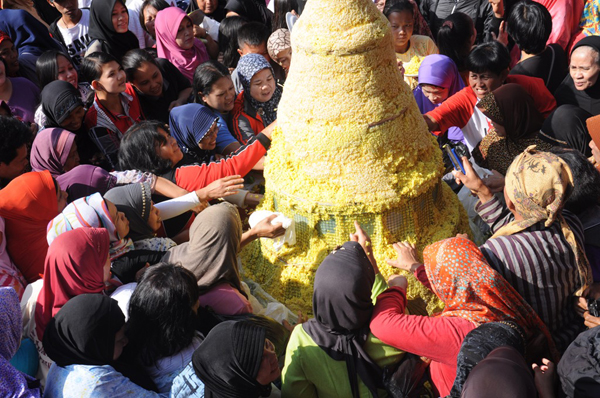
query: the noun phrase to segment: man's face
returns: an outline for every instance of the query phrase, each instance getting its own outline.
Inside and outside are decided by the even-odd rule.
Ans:
[[[245,44],[240,48],[237,50],[241,57],[247,54],[259,54],[263,56],[266,60],[270,62],[272,60],[271,59],[268,53],[267,48],[266,42],[264,42],[257,46],[253,46]]]
[[[17,149],[17,156],[8,164],[0,162],[0,178],[7,180],[11,180],[24,173],[25,170],[29,162],[27,158],[27,149],[26,144]]]

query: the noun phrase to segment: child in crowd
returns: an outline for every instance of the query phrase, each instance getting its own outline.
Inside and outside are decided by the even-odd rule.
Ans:
[[[90,13],[90,9],[79,9],[77,0],[50,0],[49,3],[61,13],[62,17],[50,25],[50,33],[66,47],[73,63],[78,67],[81,63],[82,59],[86,52],[91,40],[89,35]]]
[[[390,23],[394,40],[394,48],[397,60],[405,64],[406,71],[406,64],[413,62],[419,62],[413,57],[422,58],[428,55],[438,53],[438,49],[432,39],[426,36],[417,35],[413,35],[414,21],[414,9],[412,4],[407,0],[402,0],[387,9],[384,14]],[[406,76],[405,80],[413,90],[418,83],[415,76]]]
[[[85,124],[89,131],[92,139],[103,154],[108,163],[107,167],[114,168],[117,164],[117,156],[121,138],[127,129],[144,118],[142,112],[139,100],[135,91],[131,85],[126,82],[126,75],[122,67],[114,57],[108,54],[99,52],[91,54],[85,58],[81,68],[82,77],[91,83],[95,93],[94,100],[85,117]]]
[[[290,67],[292,50],[291,47],[291,37],[289,29],[278,29],[269,37],[267,45],[269,56],[283,68],[287,76]]]

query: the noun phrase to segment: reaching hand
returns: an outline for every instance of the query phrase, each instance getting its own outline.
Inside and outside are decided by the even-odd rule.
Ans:
[[[251,230],[256,235],[254,236],[260,237],[275,238],[284,234],[286,230],[281,223],[277,223],[273,226],[270,222],[278,216],[274,214],[258,222]]]
[[[207,201],[236,194],[238,190],[243,188],[243,178],[239,175],[235,175],[222,178],[214,181],[205,187],[195,191],[200,201]]]
[[[600,319],[599,317],[595,317],[590,314],[589,311],[585,311],[584,314],[584,323],[588,328],[592,328],[600,326]]]
[[[532,366],[534,373],[534,377],[536,388],[538,392],[540,398],[555,398],[555,389],[556,377],[555,364],[551,361],[543,357],[541,365],[533,364]]]
[[[492,175],[489,175],[482,180],[486,186],[492,193],[496,193],[504,191],[505,182],[505,178],[502,174],[495,170],[492,170]]]
[[[461,171],[453,170],[452,172],[458,184],[462,183],[462,184],[472,192],[472,194],[476,195],[483,201],[481,202],[486,202],[491,199],[492,195],[491,191],[487,187],[482,180],[477,174],[470,163],[467,157],[462,157],[463,166],[465,171],[465,175]]]
[[[355,229],[355,233],[350,233],[350,240],[354,242],[358,242],[361,246],[372,265],[374,269],[376,274],[379,272],[375,259],[373,254],[372,245],[370,238],[362,228],[358,222],[354,220]]]
[[[416,258],[417,254],[414,244],[407,242],[399,242],[393,244],[393,247],[396,252],[397,256],[397,260],[386,259],[386,262],[391,266],[399,269],[413,272],[421,265]]]
[[[408,283],[407,279],[403,276],[399,275],[393,275],[389,277],[388,282],[388,286],[393,287],[393,286],[398,287],[406,291],[407,287],[408,287]]]

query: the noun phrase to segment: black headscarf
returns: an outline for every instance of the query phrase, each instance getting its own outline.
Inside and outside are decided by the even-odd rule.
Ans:
[[[120,61],[126,52],[130,50],[139,48],[139,42],[136,36],[132,32],[128,31],[124,33],[117,33],[114,29],[112,21],[112,11],[117,1],[120,1],[125,7],[125,3],[121,0],[94,0],[90,8],[89,36],[92,41],[97,39],[102,41],[106,48],[107,52],[112,55]]]
[[[449,396],[455,398],[460,398],[464,384],[473,368],[481,361],[487,357],[494,349],[504,346],[509,346],[515,348],[519,353],[524,354],[525,349],[524,332],[520,326],[513,322],[491,322],[482,325],[473,330],[466,335],[461,346],[457,359],[457,369],[455,381]]]
[[[347,242],[326,257],[317,270],[315,277],[313,300],[313,310],[315,318],[301,325],[319,347],[335,360],[346,362],[351,389],[354,397],[358,397],[358,388],[357,375],[364,382],[373,396],[377,396],[377,389],[382,387],[382,371],[362,348],[370,332],[369,325],[373,309],[371,292],[375,279],[374,270],[362,247],[356,242]]]
[[[61,123],[67,118],[72,111],[78,107],[83,105],[80,92],[71,84],[65,81],[55,80],[45,86],[41,93],[41,100],[42,110],[46,117],[46,128],[55,127],[61,127]]]
[[[151,210],[152,201],[151,196],[151,188],[149,183],[138,183],[114,188],[108,191],[103,197],[114,204],[118,210],[124,213],[129,222],[130,230],[128,237],[135,241],[151,238],[154,236],[154,232],[148,224],[149,215]]]
[[[565,352],[560,361],[557,368],[561,387],[565,397],[571,398],[575,397],[582,398],[590,398],[600,396],[600,327],[595,327],[580,334],[570,345]]]
[[[205,385],[205,398],[236,398],[241,397],[250,398],[265,397],[270,395],[271,387],[259,384],[256,380],[262,359],[266,333],[264,329],[249,322],[241,321],[227,321],[219,324],[213,328],[198,348],[193,354],[192,361],[196,374]]]
[[[115,334],[125,325],[125,318],[116,301],[106,296],[99,294],[82,294],[71,299],[61,308],[45,329],[43,340],[44,349],[50,358],[58,365],[62,367],[78,364],[83,365],[110,365],[113,361]]]

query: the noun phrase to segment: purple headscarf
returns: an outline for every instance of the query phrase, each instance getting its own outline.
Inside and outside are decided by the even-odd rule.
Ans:
[[[423,94],[421,84],[428,84],[449,89],[449,96],[451,96],[465,87],[464,83],[454,62],[448,57],[444,55],[434,54],[424,58],[419,68],[418,83],[420,84],[412,91],[422,115],[436,108],[439,104],[435,105]],[[448,130],[448,138],[453,141],[462,141],[464,140],[462,131],[458,127],[453,127]]]
[[[51,128],[40,131],[33,141],[30,158],[30,163],[33,171],[41,171],[46,170],[50,171],[51,175],[55,177],[65,172],[64,167],[70,152],[75,138],[75,134],[60,128]]]
[[[102,196],[110,189],[116,186],[117,178],[106,171],[102,168],[90,165],[81,165],[64,174],[59,175],[56,179],[60,187],[68,193],[68,200],[71,202],[77,199],[88,196],[94,193],[99,192]]]
[[[13,288],[3,287],[0,290],[0,320],[2,327],[0,330],[0,390],[5,396],[18,397],[40,397],[41,393],[38,381],[14,368],[9,361],[16,353],[20,345],[22,328],[22,321],[18,295]]]

